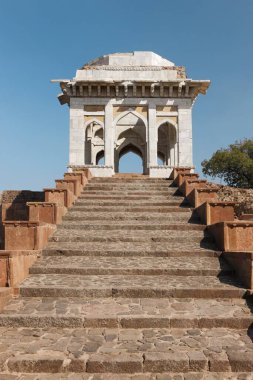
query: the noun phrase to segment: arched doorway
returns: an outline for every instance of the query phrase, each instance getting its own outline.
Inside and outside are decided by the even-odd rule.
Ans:
[[[142,173],[146,173],[147,169],[147,161],[146,157],[147,153],[146,134],[146,125],[144,120],[142,116],[135,112],[131,111],[127,112],[123,112],[121,116],[116,120],[115,131],[115,161],[114,159],[115,172],[123,172]]]
[[[176,134],[176,129],[174,125],[173,125],[167,121],[166,121],[160,125],[158,129],[157,155],[158,160],[158,164],[163,166],[173,166],[177,165],[177,158],[176,139],[177,141]]]
[[[101,151],[97,153],[96,158],[96,165],[102,165],[106,164],[104,162],[104,150],[101,150]]]
[[[123,173],[128,173],[132,172],[137,173],[143,173],[144,171],[144,166],[142,153],[139,148],[134,145],[130,143],[122,148],[119,153],[118,168],[118,172]]]

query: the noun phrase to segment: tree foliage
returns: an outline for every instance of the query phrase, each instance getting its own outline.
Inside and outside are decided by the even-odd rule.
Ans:
[[[209,160],[204,160],[201,164],[203,173],[212,177],[217,177],[222,179],[230,186],[240,187],[245,188],[249,188],[253,187],[253,139],[245,139],[241,141],[237,141],[233,144],[229,145],[229,147],[225,149],[221,149],[216,151]]]

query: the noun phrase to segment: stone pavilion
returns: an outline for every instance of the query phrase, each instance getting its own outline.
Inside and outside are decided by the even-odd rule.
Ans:
[[[111,176],[118,171],[120,158],[130,151],[135,153],[141,157],[143,164],[143,173],[153,177],[169,177],[173,167],[192,167],[193,163],[192,154],[192,107],[198,94],[205,94],[210,84],[210,80],[192,80],[186,76],[185,67],[177,66],[172,62],[152,52],[137,51],[129,53],[118,53],[102,56],[86,64],[76,71],[76,75],[73,79],[61,80],[52,80],[60,83],[62,92],[59,96],[60,103],[69,105],[70,115],[69,171],[85,168],[89,168],[93,176]]]

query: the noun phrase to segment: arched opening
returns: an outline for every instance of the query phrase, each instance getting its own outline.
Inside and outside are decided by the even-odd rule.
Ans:
[[[163,153],[159,152],[157,154],[157,162],[159,166],[161,166],[165,165],[165,155]]]
[[[85,164],[94,165],[97,161],[97,152],[99,152],[104,149],[104,129],[102,123],[96,120],[92,120],[86,125],[85,134]]]
[[[166,121],[160,125],[158,129],[158,138],[157,147],[158,165],[174,166],[177,165],[176,148],[176,128],[171,124],[167,121]]]
[[[115,155],[114,160],[115,172],[128,172],[143,173],[147,172],[147,161],[146,157],[147,153],[146,134],[146,125],[143,117],[135,112],[130,111],[128,112],[123,112],[118,118],[115,122]]]
[[[104,150],[103,150],[99,152],[98,152],[96,156],[96,165],[103,165],[105,164],[104,159]]]
[[[119,153],[119,163],[118,172],[123,173],[143,173],[144,171],[143,162],[143,158],[142,153],[136,146],[132,144],[128,144],[121,149]]]

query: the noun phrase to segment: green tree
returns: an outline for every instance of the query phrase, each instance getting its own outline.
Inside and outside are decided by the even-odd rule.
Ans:
[[[245,139],[241,141],[237,141],[233,144],[229,145],[229,147],[225,149],[221,149],[216,151],[209,160],[204,160],[201,164],[203,173],[212,177],[217,177],[222,179],[230,186],[245,188],[249,188],[253,187],[253,139]]]

